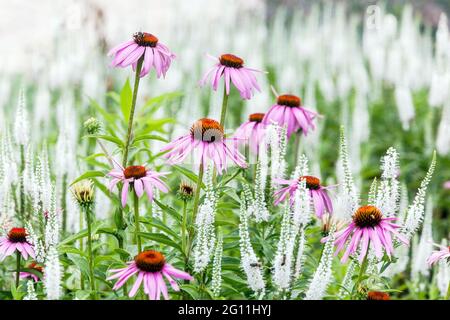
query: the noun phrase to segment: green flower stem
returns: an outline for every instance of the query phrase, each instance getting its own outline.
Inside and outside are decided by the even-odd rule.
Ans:
[[[84,290],[84,279],[83,274],[84,273],[80,272],[80,289],[83,290]],[[79,230],[83,230],[83,216],[84,215],[80,214],[79,219]],[[84,247],[83,238],[80,238],[79,241],[79,248],[82,253],[84,251]]]
[[[228,103],[228,96],[226,92],[226,88],[224,84],[224,87],[223,98],[221,111],[220,124],[221,125],[224,127],[225,123],[225,120]]]
[[[133,190],[134,200],[134,210],[135,230],[135,235],[138,251],[138,253],[142,252],[142,246],[140,234],[140,225],[139,221],[140,217],[139,212],[139,199],[135,191],[136,190]]]
[[[194,197],[193,209],[191,221],[191,225],[195,224],[196,216],[198,211],[200,195],[201,190],[204,171],[204,168],[202,162],[199,166],[199,168],[198,179]],[[188,236],[187,251],[186,264],[185,262],[187,268],[189,266],[188,265],[192,248],[192,242],[194,228],[192,227],[189,231]]]
[[[359,286],[362,281],[362,277],[363,277],[367,269],[368,263],[368,255],[370,246],[370,242],[369,241],[368,248],[368,249],[360,266],[360,269],[358,277],[354,288],[358,289]],[[354,298],[353,296],[352,299]],[[353,291],[354,293],[354,290]]]
[[[93,258],[92,239],[92,215],[91,208],[87,207],[83,210],[85,211],[87,228],[88,243],[88,259],[90,284],[90,288],[93,296],[93,299],[96,300],[96,294],[95,283]]]
[[[140,74],[142,67],[144,56],[141,56],[137,63],[135,77],[134,87],[130,112],[128,124],[128,127],[122,163],[123,167],[126,167],[128,160],[129,147],[131,139],[133,124],[135,109],[140,79]],[[125,238],[124,240],[119,242],[119,248],[122,249],[124,248],[124,244]],[[121,220],[123,223],[123,212],[122,208],[119,208],[119,213],[121,216]],[[127,286],[125,283],[124,288],[124,295],[128,294],[127,293]],[[121,200],[121,188],[119,188],[118,199]]]
[[[204,170],[203,164],[200,164],[199,169],[197,185],[196,187],[194,199],[193,210],[192,218],[191,222],[194,223],[195,223],[196,215],[197,215],[200,197],[200,195],[202,183],[203,178]]]
[[[21,254],[17,249],[16,252],[16,284],[16,288],[18,288],[19,287],[20,279],[21,260]]]
[[[137,63],[135,78],[134,87],[130,112],[126,140],[123,156],[123,167],[126,167],[128,160],[129,147],[131,139],[135,109],[140,79],[140,74],[142,67],[144,56],[142,55],[139,59]]]
[[[185,258],[187,254],[186,249],[186,236],[187,218],[187,202],[185,199],[183,202],[183,210],[182,229],[181,228],[182,236],[181,234],[182,242],[182,247],[183,253],[185,256]],[[185,266],[185,270],[186,268],[188,266]]]

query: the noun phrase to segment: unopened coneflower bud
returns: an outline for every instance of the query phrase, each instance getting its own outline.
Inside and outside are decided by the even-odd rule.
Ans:
[[[94,192],[93,185],[91,180],[83,180],[79,182],[75,184],[74,184],[71,190],[74,197],[77,202],[80,206],[81,207],[89,207],[93,204],[94,200]]]
[[[375,291],[369,291],[367,294],[367,300],[390,300],[390,298],[389,294],[385,292]]]
[[[101,128],[101,122],[95,118],[91,117],[84,122],[84,127],[88,134],[96,134],[100,132]]]
[[[184,201],[188,201],[192,200],[193,197],[195,192],[195,187],[189,183],[184,181],[180,183],[180,185],[179,190],[177,194],[180,199]]]
[[[337,218],[333,215],[328,214],[330,213],[325,213],[322,217],[321,222],[322,220],[322,230],[321,228],[322,233],[326,236],[329,232],[333,224],[336,226],[336,231],[338,231],[344,228],[346,224],[344,223],[346,222]]]

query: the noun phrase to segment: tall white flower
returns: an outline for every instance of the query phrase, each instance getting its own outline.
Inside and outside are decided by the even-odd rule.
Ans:
[[[450,103],[448,100],[444,105],[442,112],[441,120],[439,124],[436,140],[436,148],[439,154],[444,155],[449,154],[450,150]],[[447,87],[450,88],[450,85]]]
[[[293,276],[294,251],[295,247],[295,234],[292,222],[290,216],[289,206],[287,203],[284,208],[283,217],[281,225],[280,236],[273,264],[273,271],[272,280],[280,292],[284,292],[289,290],[292,282]]]
[[[316,270],[307,291],[305,296],[305,300],[322,300],[326,293],[328,287],[332,279],[332,266],[334,247],[334,239],[335,227],[332,227],[329,234],[329,238],[325,245],[319,265]]]
[[[286,127],[281,127],[276,124],[272,124],[267,127],[266,132],[266,141],[269,146],[270,150],[270,168],[271,184],[271,188],[274,189],[274,179],[280,179],[284,178],[286,167],[285,156],[286,152],[287,142]]]
[[[59,300],[62,294],[61,283],[62,272],[59,257],[56,246],[51,246],[48,251],[46,256],[44,268],[44,286],[48,301],[49,300]]]
[[[348,152],[347,143],[344,132],[344,127],[341,127],[340,134],[340,149],[339,164],[338,173],[340,174],[338,192],[339,196],[338,196],[341,200],[341,210],[335,210],[337,217],[341,220],[349,220],[354,212],[356,211],[359,205],[359,194],[355,185],[350,165]]]
[[[24,146],[28,145],[30,137],[30,131],[29,133],[30,128],[28,118],[28,113],[26,107],[26,103],[24,89],[22,88],[20,92],[19,97],[15,120],[14,123],[14,133],[15,143],[20,146],[24,147]]]
[[[401,123],[404,130],[409,130],[410,122],[414,119],[415,115],[415,111],[411,92],[408,86],[400,84],[396,84],[395,93],[396,104],[398,111]]]
[[[217,241],[216,246],[214,253],[213,264],[212,277],[212,281],[211,286],[213,294],[216,297],[220,295],[221,288],[222,282],[222,265],[223,243],[223,238],[222,234],[219,234]]]
[[[427,187],[431,180],[436,164],[436,153],[434,151],[432,161],[426,175],[422,181],[420,186],[416,194],[412,204],[408,208],[407,214],[404,225],[401,231],[404,234],[410,239],[419,228],[424,218],[424,206]]]
[[[412,264],[411,268],[411,272],[414,278],[419,275],[417,274],[421,274],[424,276],[429,276],[429,268],[427,263],[427,259],[431,254],[433,250],[432,238],[432,223],[433,219],[432,215],[433,209],[433,202],[431,196],[427,197],[426,207],[424,221],[421,234],[420,239],[417,246],[413,252]]]
[[[196,245],[194,249],[194,272],[202,272],[207,266],[210,260],[214,250],[216,241],[215,234],[215,227],[214,227],[216,208],[217,198],[212,181],[213,171],[210,165],[205,171],[205,176],[206,194],[203,203],[200,205],[196,219],[195,224],[197,228],[196,239]]]
[[[381,181],[377,190],[377,195],[375,205],[377,207],[388,217],[392,217],[396,215],[398,211],[398,203],[400,196],[400,186],[399,182],[397,178],[400,172],[398,154],[394,147],[390,147],[387,151],[385,156],[382,158],[381,165],[382,172]]]
[[[27,283],[27,293],[23,300],[38,300],[34,287],[34,284],[32,280],[28,280]]]
[[[241,265],[242,268],[247,277],[247,282],[249,287],[258,295],[264,295],[265,288],[265,284],[263,276],[262,268],[260,262],[255,253],[252,246],[248,229],[248,216],[247,211],[248,209],[246,205],[247,201],[242,196],[241,200],[240,213],[240,222],[239,229],[240,243]]]

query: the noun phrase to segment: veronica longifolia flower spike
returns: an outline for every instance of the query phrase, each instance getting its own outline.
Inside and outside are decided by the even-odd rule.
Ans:
[[[205,84],[209,76],[212,75],[211,82],[213,90],[217,91],[219,81],[222,76],[224,77],[226,94],[229,95],[230,91],[230,83],[233,83],[238,90],[243,99],[250,99],[253,95],[254,89],[261,91],[254,73],[257,72],[262,72],[258,70],[249,68],[244,66],[244,60],[232,54],[223,54],[218,58],[211,56],[209,56],[217,62],[216,65],[206,72],[200,82],[201,87]]]
[[[153,67],[156,71],[157,77],[165,76],[175,56],[164,44],[160,43],[158,38],[150,33],[142,32],[138,32],[133,35],[133,39],[125,42],[111,49],[108,54],[110,56],[115,56],[110,66],[123,68],[132,65],[134,71],[136,69],[138,61],[143,55],[143,65],[140,73],[140,77],[146,76]]]
[[[194,278],[187,273],[177,269],[166,262],[164,255],[157,251],[151,250],[147,250],[138,254],[132,262],[128,262],[128,266],[118,269],[110,270],[110,272],[115,273],[106,279],[109,280],[118,279],[113,288],[113,290],[117,290],[123,286],[128,279],[134,275],[137,275],[137,279],[129,292],[129,297],[135,296],[142,283],[145,292],[151,300],[159,300],[162,292],[163,297],[167,300],[169,299],[167,287],[163,278],[163,275],[165,277],[175,291],[179,291],[179,287],[173,277],[191,281]]]
[[[24,259],[28,259],[29,256],[35,259],[35,253],[33,248],[31,244],[27,240],[27,233],[25,228],[12,228],[6,236],[0,238],[0,261],[2,261],[8,256],[14,254],[16,250],[19,251]]]
[[[121,201],[123,207],[125,207],[127,202],[128,192],[130,185],[132,186],[138,197],[141,197],[145,191],[150,201],[153,199],[153,186],[164,192],[168,192],[168,188],[164,182],[159,178],[169,173],[167,172],[157,172],[146,169],[145,166],[131,166],[124,168],[115,162],[115,168],[107,174],[112,178],[109,187],[110,192],[119,181],[123,182]]]
[[[300,98],[294,95],[285,94],[277,97],[277,103],[271,107],[269,111],[266,113],[262,122],[267,125],[274,123],[276,123],[280,126],[287,126],[287,133],[288,139],[295,132],[300,129],[306,137],[308,130],[316,129],[313,121],[317,114],[313,111],[303,107]]]
[[[291,207],[295,201],[295,193],[298,187],[298,181],[303,179],[306,180],[306,187],[309,191],[310,196],[314,203],[315,211],[318,218],[322,218],[322,217],[326,210],[329,214],[333,212],[333,208],[331,200],[327,192],[327,187],[322,186],[319,179],[315,177],[311,176],[302,176],[297,179],[290,180],[280,179],[275,179],[275,183],[287,185],[289,186],[282,188],[275,192],[274,196],[275,200],[274,204],[277,205],[285,200],[289,194]]]
[[[266,129],[266,125],[261,122],[264,116],[264,113],[255,113],[250,115],[248,121],[244,122],[235,132],[234,136],[248,144],[250,149],[253,153],[253,154],[257,155],[260,147],[264,144],[265,138]]]
[[[168,160],[168,164],[177,164],[183,162],[192,151],[193,153],[195,164],[202,164],[205,168],[210,161],[213,162],[219,174],[226,170],[228,163],[228,159],[240,167],[246,168],[247,166],[244,156],[238,151],[237,146],[238,138],[225,138],[223,127],[217,121],[206,118],[202,118],[195,122],[192,126],[189,133],[174,140],[164,147],[161,151],[169,151],[165,156]],[[232,146],[227,144],[229,142],[234,142]]]
[[[369,249],[369,242],[373,246],[376,258],[381,258],[383,254],[383,248],[389,257],[393,254],[394,249],[391,235],[395,235],[399,240],[405,244],[410,242],[396,230],[400,228],[400,226],[391,222],[398,218],[393,217],[385,218],[380,210],[374,206],[368,205],[360,207],[353,215],[352,221],[346,228],[336,233],[335,237],[336,255],[343,249],[348,239],[350,241],[341,260],[342,262],[346,262],[349,256],[357,252],[359,246],[361,245],[361,249],[359,259],[361,263]],[[328,237],[324,237],[321,242],[327,241]]]
[[[450,246],[445,246],[437,244],[433,244],[436,246],[441,250],[437,250],[433,251],[433,252],[427,260],[427,263],[431,266],[441,260],[449,260],[450,262]]]

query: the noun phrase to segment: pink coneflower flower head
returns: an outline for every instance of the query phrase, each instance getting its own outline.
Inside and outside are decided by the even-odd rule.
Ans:
[[[302,102],[300,98],[294,95],[286,94],[278,96],[276,104],[272,106],[266,114],[263,120],[263,124],[269,125],[274,122],[281,126],[287,126],[287,133],[288,139],[295,132],[300,129],[306,137],[309,130],[316,129],[313,121],[317,114],[317,113],[302,106]]]
[[[450,246],[445,246],[437,244],[433,244],[436,246],[440,248],[440,250],[436,250],[428,257],[427,262],[429,265],[430,266],[431,266],[441,260],[448,260],[450,263]]]
[[[212,75],[211,79],[211,83],[213,90],[217,90],[221,76],[224,76],[226,94],[229,95],[230,91],[230,83],[234,84],[243,99],[249,99],[253,96],[254,90],[261,91],[254,73],[262,71],[254,69],[248,68],[244,66],[244,60],[232,54],[224,54],[219,57],[221,58],[210,57],[217,61],[217,64],[205,73],[199,84],[203,86],[206,82],[209,76]]]
[[[398,219],[394,217],[388,218],[383,217],[382,213],[376,206],[367,205],[359,208],[352,216],[352,222],[344,229],[335,234],[336,256],[343,248],[349,239],[349,243],[341,260],[341,261],[346,262],[349,256],[357,252],[358,246],[361,249],[359,259],[360,263],[364,259],[369,247],[369,243],[373,245],[374,251],[377,258],[381,258],[383,254],[383,249],[390,258],[394,250],[392,239],[392,235],[405,244],[410,242],[397,231],[400,226],[391,222],[392,221]],[[323,238],[321,242],[325,242],[328,238]]]
[[[289,194],[290,201],[290,205],[294,205],[295,198],[294,196],[297,189],[299,180],[306,180],[306,187],[309,191],[311,199],[313,200],[316,216],[321,219],[325,211],[331,214],[333,211],[332,203],[330,198],[327,192],[327,187],[321,186],[319,178],[312,176],[302,176],[297,179],[290,180],[280,179],[275,179],[275,183],[276,182],[280,184],[287,185],[287,187],[282,188],[275,192],[274,197],[275,198],[274,205],[277,205],[285,200]]]
[[[179,291],[179,287],[173,277],[185,280],[193,280],[192,276],[185,272],[174,268],[171,264],[166,263],[164,255],[157,251],[152,250],[148,250],[140,253],[135,257],[134,261],[128,263],[127,267],[110,271],[115,273],[106,280],[118,279],[113,288],[114,291],[122,287],[128,279],[134,275],[137,275],[137,279],[129,292],[129,297],[135,296],[142,283],[145,292],[151,300],[159,300],[162,292],[163,297],[167,300],[169,299],[168,292],[163,276],[165,277],[175,291]]]
[[[369,291],[367,294],[367,300],[390,300],[390,298],[389,294],[385,292],[375,291]]]
[[[133,39],[118,45],[110,50],[108,54],[110,56],[114,56],[111,66],[124,68],[132,64],[133,70],[136,70],[138,60],[143,56],[142,70],[141,68],[140,77],[143,77],[149,73],[152,68],[154,68],[158,78],[165,76],[175,56],[164,44],[160,43],[158,38],[150,33],[142,32],[138,32],[133,35]]]
[[[25,271],[23,271],[19,273],[20,278],[25,279],[30,278],[37,282],[40,280],[39,276],[34,273],[29,272]],[[36,262],[33,262],[27,266],[27,269],[31,269],[36,271],[40,273],[43,273],[43,267],[38,265]]]
[[[16,250],[19,251],[24,259],[28,259],[29,255],[30,256],[35,259],[35,253],[33,248],[31,244],[27,240],[27,233],[25,228],[12,228],[6,236],[0,238],[0,261],[3,261],[5,257],[12,255]]]
[[[258,154],[259,149],[260,145],[264,142],[265,133],[266,129],[266,125],[262,123],[264,117],[264,113],[255,113],[249,115],[248,121],[244,122],[235,132],[234,136],[238,138],[248,144],[250,149],[254,154]]]
[[[115,163],[116,167],[107,174],[112,178],[109,187],[110,192],[119,181],[123,182],[121,201],[123,207],[126,207],[128,193],[130,185],[138,197],[141,197],[145,191],[150,201],[153,199],[153,186],[164,192],[168,192],[168,188],[164,182],[159,178],[169,173],[167,172],[157,172],[149,170],[144,166],[136,165],[138,166],[129,166],[125,168]]]
[[[170,151],[164,155],[168,160],[168,164],[177,164],[183,162],[190,153],[193,152],[194,160],[196,164],[201,164],[205,167],[209,162],[213,162],[219,174],[226,170],[228,163],[228,158],[237,165],[244,168],[247,167],[245,158],[238,150],[237,143],[239,139],[235,137],[231,138],[225,137],[223,127],[214,119],[203,118],[196,121],[192,126],[189,133],[176,139],[165,146],[161,151]],[[233,141],[232,145],[228,144]]]
[[[445,181],[443,184],[443,188],[447,190],[450,190],[450,179],[449,181]]]

